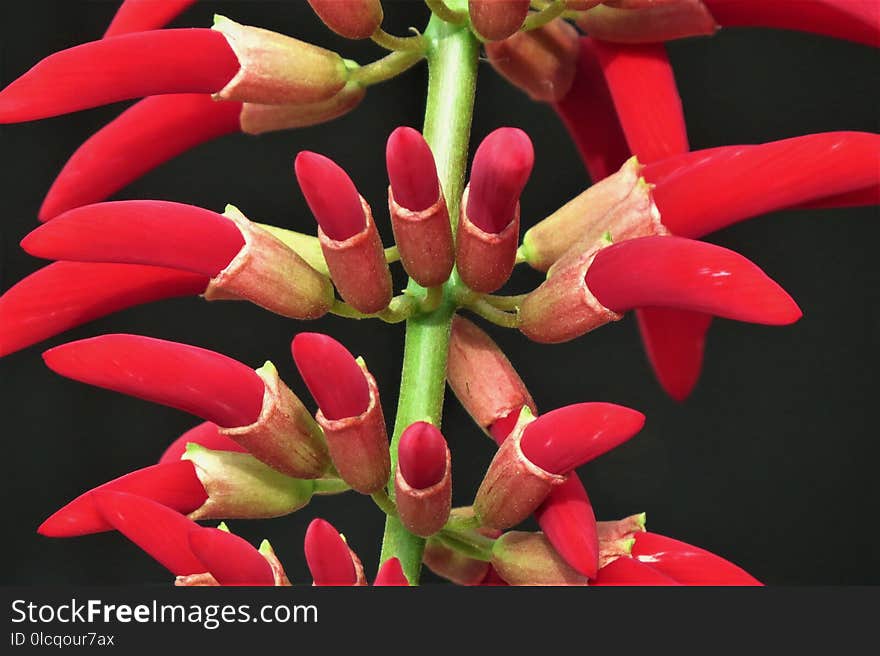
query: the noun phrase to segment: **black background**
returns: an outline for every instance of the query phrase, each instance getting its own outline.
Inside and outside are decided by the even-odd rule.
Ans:
[[[512,358],[543,411],[586,399],[612,401],[643,410],[649,421],[638,437],[580,470],[601,519],[647,510],[650,529],[700,545],[730,558],[769,584],[875,584],[880,582],[875,471],[877,458],[876,397],[878,270],[876,254],[880,229],[876,207],[844,210],[782,212],[733,227],[708,238],[749,256],[793,295],[806,314],[794,327],[772,328],[716,320],[709,337],[705,370],[694,395],[683,405],[667,399],[651,376],[632,317],[565,345],[540,346],[511,331],[488,328]],[[34,530],[46,516],[84,490],[136,468],[152,464],[168,443],[197,421],[181,413],[61,378],[44,367],[39,354],[51,345],[102,333],[128,332],[181,341],[220,351],[256,367],[272,358],[285,381],[312,406],[289,356],[289,340],[299,330],[327,331],[366,359],[380,386],[389,422],[396,402],[403,327],[330,318],[307,324],[292,322],[247,305],[182,299],[126,310],[0,360],[0,432],[2,436],[2,584],[167,582],[168,573],[115,533],[59,541],[42,538]],[[737,143],[752,143],[829,130],[878,131],[878,59],[871,48],[816,36],[765,30],[732,30],[713,37],[669,44],[694,149]],[[120,193],[117,198],[157,198],[186,202],[220,211],[230,201],[252,218],[308,232],[315,228],[291,172],[293,157],[304,148],[327,154],[344,166],[373,206],[387,243],[391,232],[381,212],[385,194],[384,141],[394,126],[421,124],[426,68],[418,67],[398,79],[373,88],[355,113],[327,125],[252,138],[238,135],[207,144],[154,171]],[[36,225],[36,211],[54,177],[77,146],[121,110],[117,105],[27,124],[0,127],[1,180],[2,290],[43,264],[21,253],[17,242]],[[511,125],[527,129],[536,145],[536,168],[522,199],[524,228],[530,226],[587,185],[584,169],[552,109],[525,98],[482,64],[472,136],[474,145],[496,126]],[[0,2],[1,83],[5,85],[50,52],[100,37],[118,3],[59,1]],[[384,521],[369,499],[352,495],[319,499],[295,515],[262,522],[233,521],[231,528],[254,542],[269,537],[294,581],[308,581],[301,545],[305,527],[314,516],[323,516],[344,532],[373,575]],[[205,2],[188,10],[174,25],[209,26],[212,12],[323,44],[365,64],[382,54],[373,44],[345,42],[323,27],[304,2]],[[494,449],[450,396],[443,428],[453,450],[456,504],[468,504]],[[398,33],[426,23],[427,11],[420,2],[386,2],[386,29]],[[527,270],[514,276],[510,290],[528,291],[540,278]]]

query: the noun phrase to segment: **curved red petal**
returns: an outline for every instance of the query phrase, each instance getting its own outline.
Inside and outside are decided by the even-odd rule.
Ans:
[[[326,335],[315,333],[300,333],[293,338],[291,349],[295,363],[307,387],[326,418],[332,420],[358,416],[368,409],[369,403],[369,388],[363,371],[349,351],[338,341]]]
[[[295,161],[295,174],[307,203],[316,220],[326,235],[333,240],[343,241],[361,232],[366,225],[366,219],[358,191],[345,171],[329,158],[309,151],[303,151],[298,154]]]
[[[586,490],[576,473],[572,472],[563,484],[554,487],[540,507],[534,512],[540,527],[557,552],[572,567],[585,576],[592,578],[596,576],[599,564],[599,544],[595,514]]]
[[[305,555],[308,566],[316,586],[354,586],[357,582],[357,574],[349,548],[336,529],[329,523],[322,519],[315,519],[309,525],[306,532],[304,544]]]
[[[185,411],[225,427],[247,426],[257,420],[261,410],[265,385],[253,369],[227,356],[208,350],[188,345],[136,335],[111,334],[68,343],[46,351],[43,355],[44,361],[53,371],[72,379]]]
[[[190,529],[188,536],[190,549],[221,586],[274,586],[274,575],[270,564],[252,545],[242,538],[226,531],[213,528],[204,528],[199,527]]]
[[[738,566],[704,549],[670,538],[650,532],[634,533],[635,541],[632,551],[632,557],[665,575],[671,577],[680,583],[688,585],[733,585],[756,586],[762,585],[759,581]]]
[[[680,584],[672,578],[633,558],[625,557],[620,557],[600,569],[597,578],[590,584],[596,586],[676,586]]]
[[[163,453],[159,460],[159,464],[179,461],[185,453],[187,443],[193,443],[198,444],[208,449],[213,450],[239,452],[247,452],[245,448],[230,438],[220,433],[217,425],[211,422],[203,422],[184,433],[174,440]]]
[[[124,0],[115,14],[104,35],[105,38],[131,32],[137,32],[162,28],[193,4],[197,0]]]

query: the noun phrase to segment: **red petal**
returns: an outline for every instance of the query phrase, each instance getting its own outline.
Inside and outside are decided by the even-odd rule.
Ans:
[[[225,37],[213,29],[193,28],[187,29],[159,30],[126,34],[83,44],[48,56],[0,92],[0,124],[36,120],[129,99],[168,93],[211,93],[219,91],[238,71],[239,63]]]
[[[184,456],[187,443],[195,443],[212,450],[239,452],[246,452],[246,449],[228,437],[220,433],[217,425],[211,422],[203,422],[179,436],[165,451],[159,460],[159,464],[178,461]]]
[[[157,29],[165,26],[197,0],[124,0],[114,16],[104,35],[105,38],[131,32],[136,32]]]
[[[357,582],[357,573],[348,546],[334,527],[323,519],[315,519],[310,524],[306,533],[304,545],[306,560],[316,586],[354,586]]]
[[[630,155],[626,139],[621,128],[612,99],[595,51],[595,41],[583,36],[580,40],[580,51],[573,85],[565,98],[554,106],[569,132],[579,152],[591,179],[596,182],[616,172]]]
[[[0,356],[14,352],[72,328],[126,308],[167,298],[198,295],[204,291],[209,281],[207,277],[186,272],[150,266],[67,262],[55,262],[33,273],[19,282],[0,297]]]
[[[389,136],[386,147],[386,161],[389,178],[395,201],[404,208],[414,212],[425,210],[438,201],[440,188],[434,159],[431,149],[420,132],[408,127],[398,127]]]
[[[671,577],[680,583],[692,585],[762,585],[758,580],[736,565],[710,552],[695,546],[657,534],[646,532],[639,532],[634,535],[635,541],[632,552],[633,557],[665,575]]]
[[[67,162],[50,189],[39,211],[39,219],[44,222],[72,208],[102,201],[153,169],[202,143],[240,130],[241,103],[214,101],[208,94],[169,94],[146,98],[132,106],[85,141]]]
[[[432,424],[425,422],[416,422],[407,427],[402,434],[398,447],[398,454],[400,471],[405,481],[414,489],[425,489],[437,484],[444,476],[446,469],[446,462],[447,444],[441,432]]]
[[[602,69],[630,150],[643,164],[690,150],[681,102],[664,43],[633,45],[594,41],[594,48]]]
[[[616,312],[625,312],[637,307],[667,307],[706,313],[735,320],[772,325],[786,325],[798,320],[803,315],[790,296],[753,263],[737,253],[715,245],[676,237],[663,236],[633,239],[614,244],[598,252],[586,275],[586,284],[602,305]]]
[[[213,277],[226,267],[244,245],[244,238],[233,222],[216,213],[186,204],[152,200],[128,200],[93,204],[71,210],[37,228],[22,240],[21,247],[32,256],[51,259],[155,265],[185,270]]]
[[[514,428],[518,420],[522,408],[520,408],[513,411],[501,418],[495,421],[489,428],[490,434],[497,444],[500,446]]]
[[[596,520],[592,505],[585,489],[576,473],[572,472],[563,484],[555,487],[535,513],[540,527],[558,553],[572,567],[585,576],[594,578],[598,569],[599,559],[599,545]]]
[[[70,537],[107,531],[113,528],[96,509],[91,496],[93,492],[109,490],[128,493],[153,500],[176,511],[186,514],[198,509],[207,499],[207,493],[196,475],[194,465],[189,461],[180,461],[155,465],[140,469],[105,483],[81,495],[57,511],[41,524],[37,532],[48,537]]]
[[[880,46],[880,11],[875,0],[800,0],[796,6],[785,2],[769,2],[765,0],[703,0],[717,22],[724,27],[742,26],[747,27],[764,27],[804,31],[853,41],[876,47]]]
[[[526,427],[521,442],[522,451],[532,462],[546,471],[556,474],[564,474],[607,452],[635,435],[644,426],[645,418],[642,413],[616,404],[593,402],[567,406],[542,415]]]
[[[682,401],[691,393],[699,377],[702,365],[706,336],[712,317],[706,314],[669,308],[652,307],[636,309],[636,315],[643,343],[650,363],[663,389],[675,400]]]
[[[674,586],[681,585],[668,576],[633,558],[625,557],[620,557],[610,563],[599,570],[597,578],[590,584],[597,586]]]
[[[469,184],[467,211],[468,218],[483,231],[496,234],[502,232],[513,219],[517,203],[533,167],[534,153],[531,141],[524,131],[514,128],[499,128],[490,133],[480,144],[474,156]]]
[[[175,511],[154,501],[128,493],[109,491],[93,492],[94,502],[99,513],[112,526],[176,576],[204,573],[207,569],[190,549],[188,537],[189,531],[199,527],[196,523]]]
[[[369,389],[364,373],[350,352],[341,344],[329,336],[317,333],[300,333],[294,337],[291,347],[293,357],[300,374],[325,417],[332,420],[355,417],[366,411],[369,405]]]
[[[400,562],[397,558],[393,557],[385,561],[380,568],[373,583],[374,586],[409,586],[409,582],[404,573]]]
[[[366,219],[358,191],[345,171],[329,158],[309,151],[304,151],[299,153],[295,161],[295,173],[310,210],[326,235],[333,240],[342,241],[361,232],[366,224]]]
[[[233,359],[212,351],[174,342],[134,335],[111,334],[64,344],[47,351],[42,355],[46,363],[54,372],[76,380],[182,410],[226,427],[246,426],[254,422],[260,414],[265,385],[255,371]]]
[[[241,585],[260,586],[274,586],[274,577],[272,569],[268,562],[252,545],[242,538],[228,532],[214,528],[197,528],[190,528],[188,535],[190,549],[204,565],[207,571],[212,574],[220,585],[231,586]]]

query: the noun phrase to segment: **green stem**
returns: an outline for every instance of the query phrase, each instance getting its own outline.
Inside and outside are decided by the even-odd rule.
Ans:
[[[396,516],[397,512],[396,505],[391,499],[387,491],[384,488],[370,495],[374,502],[387,516]]]
[[[524,31],[529,31],[542,27],[551,21],[562,15],[566,8],[564,0],[554,0],[556,1],[546,6],[538,12],[530,13],[526,18],[521,29]]]
[[[467,308],[487,320],[497,325],[508,328],[515,328],[519,327],[519,319],[517,314],[506,312],[498,308],[485,299],[480,298],[468,303]]]
[[[353,70],[351,74],[351,79],[366,86],[370,86],[395,77],[413,66],[424,58],[424,53],[420,50],[405,50],[392,53],[378,60]]]
[[[441,184],[449,204],[450,217],[458,217],[458,207],[463,189],[473,108],[479,49],[476,39],[467,27],[444,22],[435,14],[431,19],[425,33],[428,44],[429,82],[423,133],[433,151]],[[400,394],[391,446],[392,472],[396,465],[398,444],[403,430],[413,422],[426,420],[440,427],[443,407],[450,326],[455,307],[453,288],[456,280],[454,276],[446,285],[443,300],[433,312],[415,315],[407,321]],[[396,517],[388,516],[386,523],[380,562],[397,556],[410,583],[418,584],[424,540],[408,532]],[[415,296],[424,296],[426,291],[410,279],[407,290]]]
[[[406,37],[401,37],[389,34],[379,27],[370,37],[373,42],[386,49],[392,51],[416,50],[424,53],[424,43],[421,35]]]

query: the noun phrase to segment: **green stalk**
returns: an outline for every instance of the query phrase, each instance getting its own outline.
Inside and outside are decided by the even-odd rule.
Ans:
[[[432,149],[452,222],[455,227],[464,182],[476,81],[479,45],[467,26],[451,25],[433,15],[425,32],[428,43],[429,82],[423,133]],[[439,427],[441,423],[446,380],[446,370],[451,320],[456,308],[454,289],[458,277],[454,274],[444,287],[443,298],[435,310],[407,319],[400,395],[391,446],[392,470],[396,467],[398,443],[403,430],[413,422],[427,421]],[[419,580],[424,540],[408,532],[396,517],[388,516],[386,522],[380,562],[392,557],[398,558],[409,581],[416,585]],[[407,289],[414,296],[423,297],[427,291],[410,279]]]

